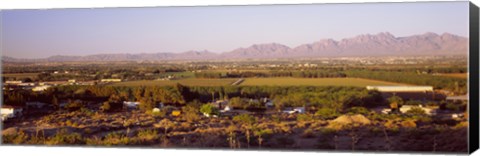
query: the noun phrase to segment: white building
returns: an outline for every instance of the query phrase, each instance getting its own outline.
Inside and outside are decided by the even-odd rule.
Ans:
[[[297,113],[301,114],[305,113],[305,107],[297,107],[293,108],[288,108],[285,110],[282,111],[285,113],[292,114]]]
[[[51,87],[50,85],[44,85],[42,86],[37,86],[32,89],[32,91],[39,92],[40,91],[44,91]]]
[[[424,107],[421,105],[415,106],[417,105],[405,105],[401,106],[399,110],[401,113],[405,113],[412,109],[413,108],[420,108],[425,111],[426,114],[429,115],[436,115],[436,110],[431,108]]]
[[[140,103],[141,102],[126,101],[123,102],[123,103],[126,108],[131,109],[137,109],[139,107]]]
[[[7,81],[4,83],[9,84],[20,84],[24,82],[20,81]]]
[[[119,79],[101,79],[101,82],[120,82],[123,80]]]
[[[367,90],[377,90],[381,92],[433,92],[433,87],[431,86],[366,86]]]

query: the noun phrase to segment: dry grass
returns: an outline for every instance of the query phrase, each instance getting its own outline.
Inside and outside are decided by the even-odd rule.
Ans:
[[[462,78],[467,79],[468,75],[468,73],[449,73],[447,74],[440,74],[439,76],[451,77],[458,78]]]

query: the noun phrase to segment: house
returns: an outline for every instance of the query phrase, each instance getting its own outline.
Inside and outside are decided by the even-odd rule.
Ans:
[[[441,100],[445,99],[445,95],[441,94],[435,92],[432,86],[367,86],[366,89],[369,90],[375,90],[380,92],[384,98],[388,98],[392,96],[398,96],[405,100],[418,100],[422,101],[431,100]]]
[[[46,85],[42,85],[44,86],[37,86],[32,89],[32,91],[38,92],[47,90],[47,89],[51,87],[52,86]]]
[[[224,109],[222,108],[228,104],[228,100],[218,100],[214,102],[213,105],[215,107],[220,109]]]
[[[5,84],[20,84],[24,82],[21,81],[5,81]]]
[[[119,79],[101,79],[101,82],[120,82],[123,80]]]
[[[463,101],[468,101],[469,97],[468,98],[468,94],[464,95],[456,96],[450,96],[446,97],[446,101],[450,101],[454,102],[459,101],[465,102]]]
[[[291,114],[297,113],[301,114],[305,113],[305,107],[296,107],[292,108],[287,108],[281,112]]]
[[[222,113],[228,112],[233,110],[230,106],[226,105],[228,106],[224,106],[226,107],[222,110],[219,111]]]
[[[417,107],[422,109],[423,110],[424,110],[427,115],[435,115],[437,114],[436,109],[428,108],[429,107],[424,107],[421,105],[415,106],[417,105],[404,105],[402,106],[401,106],[399,110],[401,113],[405,113],[412,109],[413,108]]]
[[[18,117],[22,115],[23,109],[24,108],[13,106],[6,105],[2,106],[2,107],[0,111],[1,116],[1,120],[4,121],[8,119]]]
[[[45,107],[43,106],[47,105],[46,103],[35,101],[31,102],[26,102],[26,107],[29,108],[35,108],[39,109]]]
[[[123,101],[124,108],[125,107],[128,109],[138,109],[140,104],[140,102],[127,101]]]
[[[386,109],[382,109],[381,112],[383,114],[390,114],[392,111],[392,109],[388,108],[384,108]]]

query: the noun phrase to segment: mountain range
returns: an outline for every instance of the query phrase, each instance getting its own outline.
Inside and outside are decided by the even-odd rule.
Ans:
[[[150,61],[167,60],[207,60],[230,59],[264,59],[287,58],[304,58],[327,57],[351,57],[374,56],[418,56],[441,55],[468,55],[468,38],[448,33],[438,34],[429,32],[422,34],[403,37],[397,37],[387,32],[383,32],[376,34],[363,34],[350,38],[346,38],[338,41],[331,39],[324,39],[311,43],[303,44],[293,48],[277,43],[255,44],[245,48],[240,48],[230,51],[221,53],[217,53],[206,51],[190,51],[179,53],[152,53],[130,54],[126,53],[118,54],[102,54],[82,56],[68,56],[58,55],[45,58],[33,59],[25,59],[2,56],[2,61],[7,62],[57,62],[80,61],[141,61],[146,60]]]

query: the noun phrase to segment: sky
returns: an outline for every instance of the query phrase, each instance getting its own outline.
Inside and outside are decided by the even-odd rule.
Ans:
[[[420,34],[431,32],[441,34],[446,32],[462,36],[468,37],[468,2],[425,2],[421,3],[379,3],[343,4],[287,5],[233,6],[187,7],[112,8],[80,9],[20,10],[1,10],[1,39],[2,55],[18,58],[43,58],[56,55],[70,55],[81,56],[95,54],[122,53],[146,53],[169,52],[175,53],[193,50],[206,50],[219,53],[233,50],[242,47],[248,47],[253,44],[272,43],[283,44],[293,48],[302,44],[311,43],[322,39],[331,38],[337,40],[353,37],[362,34],[377,34],[381,32],[389,32],[398,37]]]

